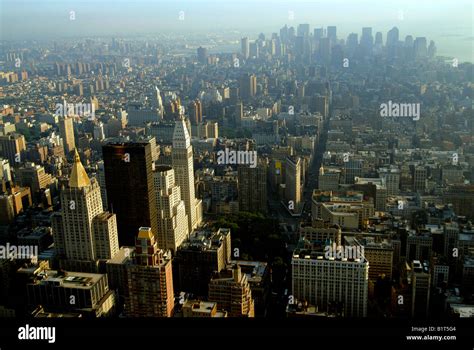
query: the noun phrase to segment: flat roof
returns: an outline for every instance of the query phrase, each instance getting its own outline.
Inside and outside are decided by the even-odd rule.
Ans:
[[[61,284],[61,286],[65,288],[86,289],[91,289],[98,281],[104,277],[104,274],[99,274],[76,272],[61,272],[54,270],[46,270],[37,274],[33,284],[46,284],[50,283],[54,284],[56,283]]]

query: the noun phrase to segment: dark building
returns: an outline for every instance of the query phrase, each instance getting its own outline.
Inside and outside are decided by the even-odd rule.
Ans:
[[[150,227],[154,235],[157,236],[158,218],[155,198],[152,166],[153,162],[151,144],[144,141],[131,143],[110,143],[103,146],[103,153],[105,177],[108,203],[111,212],[117,214],[117,221],[119,241],[120,246],[133,246],[135,242],[135,235],[140,227]]]
[[[208,52],[206,48],[200,47],[197,50],[197,57],[199,62],[206,65],[208,57]]]
[[[241,76],[239,80],[239,84],[240,96],[243,100],[247,100],[252,98],[255,97],[257,90],[257,79],[255,75],[253,74],[246,74],[242,76]]]
[[[242,165],[238,167],[238,181],[239,211],[254,212],[258,212],[267,213],[267,185],[266,181],[267,177],[267,166],[263,163],[254,168],[248,166]]]
[[[225,269],[231,258],[231,235],[229,229],[220,228],[217,232],[207,231],[195,231],[190,238],[181,244],[177,251],[173,262],[174,270],[177,276],[175,286],[175,291],[184,291],[195,295],[203,297],[207,296],[209,283],[214,272],[220,272]]]

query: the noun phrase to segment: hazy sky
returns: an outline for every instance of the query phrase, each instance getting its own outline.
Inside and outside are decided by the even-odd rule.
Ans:
[[[246,34],[278,32],[279,28],[285,24],[294,25],[301,23],[309,23],[311,27],[333,25],[338,26],[338,36],[344,38],[352,31],[360,33],[362,26],[371,26],[375,32],[382,31],[385,40],[386,31],[395,26],[399,27],[401,39],[408,34],[416,36],[425,36],[436,41],[439,52],[453,55],[460,54],[466,59],[472,58],[473,44],[473,36],[472,23],[474,15],[472,0],[332,0],[157,0],[0,0],[1,32],[1,39],[34,39],[97,35],[119,35],[168,32],[195,33],[228,29],[234,29]],[[70,20],[70,11],[75,11],[75,20]],[[289,20],[289,11],[293,11],[295,19]],[[184,20],[179,19],[180,10],[184,12]]]

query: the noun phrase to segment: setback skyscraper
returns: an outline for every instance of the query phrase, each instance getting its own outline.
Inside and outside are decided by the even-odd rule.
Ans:
[[[180,118],[180,119],[176,121],[173,137],[172,160],[172,166],[174,170],[176,182],[179,186],[181,190],[181,198],[184,202],[188,219],[188,228],[189,232],[196,228],[200,223],[202,219],[202,205],[201,200],[197,200],[195,196],[194,177],[193,155],[193,151],[190,140],[191,140],[188,129],[184,120]]]
[[[175,182],[174,170],[170,166],[164,165],[159,165],[154,171],[154,176],[158,217],[158,243],[160,248],[172,250],[174,252],[188,236],[188,220],[184,202],[181,198],[181,191],[179,186]]]
[[[172,273],[171,256],[170,252],[159,249],[154,235],[149,227],[141,227],[137,236],[135,250],[133,257],[133,262],[127,266],[128,293],[126,297],[125,308],[125,312],[128,317],[171,317],[174,309],[174,299]]]
[[[60,256],[63,268],[75,271],[94,272],[97,260],[111,259],[119,251],[116,216],[103,210],[100,187],[95,179],[90,180],[80,161],[77,151],[75,151],[74,162],[68,185],[69,186],[61,191],[61,212],[53,215],[52,226],[56,252]]]

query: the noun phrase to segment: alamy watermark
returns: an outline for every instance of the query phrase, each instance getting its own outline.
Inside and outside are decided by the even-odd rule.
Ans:
[[[334,244],[325,246],[324,253],[326,259],[332,258],[337,259],[341,259],[354,260],[358,259],[361,263],[365,262],[364,251],[364,247],[360,245],[351,246],[347,245],[343,246]]]
[[[43,327],[31,326],[27,324],[23,327],[18,327],[18,340],[46,340],[50,343],[55,343],[56,337],[56,327]]]
[[[10,242],[5,245],[0,245],[0,259],[9,259],[13,260],[16,259],[20,260],[25,259],[37,259],[38,255],[38,246],[18,245],[20,246],[14,245],[10,245]]]
[[[221,165],[248,165],[252,168],[255,168],[257,165],[257,151],[237,151],[226,148],[217,152],[217,163]]]
[[[385,117],[409,117],[416,121],[420,119],[420,103],[399,103],[393,102],[389,99],[388,103],[382,103],[380,106],[380,116]]]
[[[67,103],[65,100],[64,103],[57,103],[55,109],[56,107],[55,113],[56,115],[65,117],[68,116],[72,116],[76,115],[80,116],[84,116],[91,120],[95,118],[95,106],[90,103]]]

